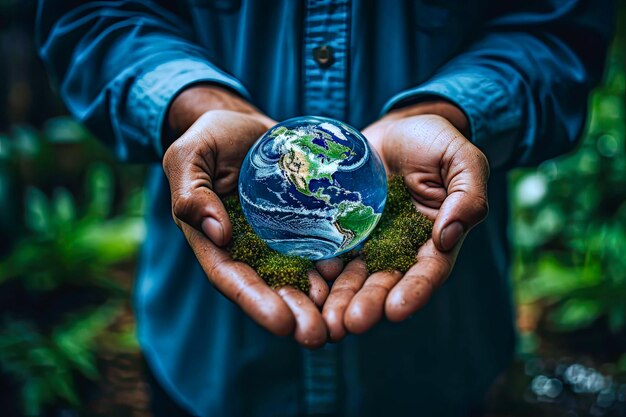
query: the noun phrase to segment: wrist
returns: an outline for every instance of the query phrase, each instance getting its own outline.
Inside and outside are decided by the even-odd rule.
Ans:
[[[235,93],[221,86],[215,85],[199,84],[201,85],[194,85],[184,90],[175,97],[170,106],[167,119],[170,128],[178,134],[182,134],[203,114],[211,110],[225,110],[238,111],[244,113],[253,113],[258,111],[244,99]]]
[[[461,133],[468,139],[470,135],[470,126],[466,114],[457,106],[453,103],[449,101],[441,99],[421,102],[392,110],[387,114],[386,118],[396,119],[409,117],[419,115],[431,114],[440,116],[446,119]]]
[[[170,105],[167,113],[165,130],[162,137],[163,150],[167,149],[172,142],[181,135],[204,114],[212,110],[227,110],[239,112],[246,114],[260,114],[257,109],[240,96],[224,87],[218,85],[202,84],[197,84],[189,87],[178,94],[174,99]]]

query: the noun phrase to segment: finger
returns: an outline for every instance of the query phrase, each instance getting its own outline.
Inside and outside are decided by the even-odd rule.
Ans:
[[[198,213],[205,216],[202,219],[201,228],[202,232],[218,246],[222,247],[228,244],[232,237],[232,227],[230,220],[221,200],[217,201],[214,200],[214,204],[208,203],[199,203],[197,204],[205,209],[205,213]],[[213,197],[217,196],[213,193],[211,193]]]
[[[441,182],[439,173],[435,173],[438,178],[434,178],[432,173],[411,172],[404,175],[404,181],[413,199],[415,205],[419,211],[430,219],[434,221],[436,218],[440,208],[447,195],[447,191]]]
[[[295,318],[295,326],[294,337],[298,343],[307,348],[314,349],[322,346],[326,341],[327,333],[327,329],[320,313],[318,309],[308,297],[300,291],[289,286],[279,288],[278,293],[291,310]]]
[[[404,276],[390,292],[385,302],[385,315],[391,321],[402,321],[426,304],[434,292],[448,277],[452,269],[461,244],[460,242],[452,252],[442,252],[438,250],[431,238],[420,248],[417,257],[417,263],[406,272]]]
[[[201,231],[217,245],[222,246],[230,241],[232,229],[227,213],[220,199],[212,189],[212,168],[205,159],[199,157],[190,159],[186,155],[193,151],[186,136],[174,142],[167,151],[163,164],[165,172],[168,178],[172,197],[172,213],[177,225],[185,223]]]
[[[241,262],[233,261],[228,253],[216,246],[200,232],[188,225],[183,223],[182,229],[203,270],[212,284],[225,296],[236,304],[257,323],[272,333],[280,336],[284,336],[292,333],[295,327],[295,319],[291,310],[281,297],[264,282],[251,267]]]
[[[332,258],[315,262],[315,266],[320,275],[326,280],[331,281],[337,278],[343,269],[343,261],[339,258]]]
[[[463,139],[463,141],[457,142],[447,150],[443,157],[445,167],[442,172],[444,176],[444,181],[447,185],[448,194],[439,211],[433,229],[433,240],[440,251],[451,251],[467,232],[485,219],[488,213],[487,186],[489,171],[487,160],[482,152],[467,140]]]
[[[325,302],[329,294],[329,289],[328,285],[324,279],[320,275],[317,271],[311,270],[308,274],[310,285],[309,296],[318,308],[321,309]]]
[[[206,185],[199,188],[188,190],[183,194],[178,193],[172,194],[172,211],[175,218],[203,232],[214,243],[219,246],[223,246],[230,241],[232,230],[231,224],[225,208],[220,198],[211,190]]]
[[[324,305],[322,314],[328,328],[330,340],[336,342],[342,339],[346,334],[346,329],[344,323],[344,317],[346,309],[356,293],[360,290],[367,277],[367,270],[362,259],[358,258],[349,263],[333,284],[328,297]]]
[[[382,271],[373,274],[367,278],[360,291],[354,296],[347,309],[344,321],[347,330],[352,333],[362,333],[374,326],[383,316],[385,300],[390,291],[403,275],[397,271],[390,272],[388,271]]]

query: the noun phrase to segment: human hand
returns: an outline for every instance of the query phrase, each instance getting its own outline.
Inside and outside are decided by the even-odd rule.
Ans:
[[[309,271],[311,287],[309,296],[291,287],[283,287],[276,291],[269,287],[249,265],[233,260],[224,246],[230,242],[232,230],[228,215],[220,198],[236,192],[240,167],[247,152],[254,142],[275,123],[236,95],[216,87],[219,100],[207,101],[213,92],[207,91],[210,87],[202,86],[200,91],[183,93],[173,103],[169,113],[169,122],[174,131],[185,132],[169,146],[163,158],[163,168],[169,181],[172,200],[172,212],[174,220],[185,236],[210,282],[223,294],[240,307],[257,323],[276,335],[293,334],[295,339],[305,347],[318,347],[326,342],[327,330],[318,307],[322,306],[328,294],[328,286],[317,271]],[[317,268],[327,275],[332,275],[332,270],[322,264]]]
[[[402,321],[424,305],[432,294],[449,276],[464,238],[471,228],[483,221],[488,212],[487,198],[488,162],[483,153],[461,134],[460,130],[467,131],[467,120],[460,110],[445,101],[406,108],[389,114],[362,131],[370,143],[378,152],[389,175],[396,174],[402,175],[418,210],[434,221],[432,236],[419,250],[416,257],[417,263],[405,273],[382,271],[365,278],[365,265],[361,259],[354,260],[336,280],[324,306],[323,315],[329,330],[330,340],[337,341],[344,337],[346,332],[361,333],[369,329],[385,315],[390,321]],[[435,110],[446,117],[434,114]]]

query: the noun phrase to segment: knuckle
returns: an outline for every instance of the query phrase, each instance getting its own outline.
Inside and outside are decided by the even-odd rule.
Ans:
[[[415,286],[413,287],[419,288],[420,285],[426,288],[426,293],[432,293],[437,289],[438,285],[436,285],[435,280],[431,276],[423,274],[419,274],[414,280]],[[451,269],[452,265],[448,262],[444,262],[444,268]],[[418,295],[422,295],[421,291]]]
[[[439,271],[445,274],[449,273],[453,267],[453,262],[448,258],[443,256],[431,254],[427,254],[420,256],[419,261],[423,262],[425,261],[429,261],[436,265],[436,271]],[[414,275],[411,275],[407,282],[414,284],[417,284],[425,282],[432,286],[436,286],[435,284],[440,281],[442,277],[440,276],[436,279],[426,274],[422,273],[418,273]]]
[[[357,290],[348,285],[343,285],[339,286],[333,286],[332,291],[333,298],[342,299],[350,299],[355,295],[356,291]]]
[[[489,162],[487,157],[480,149],[476,148],[477,150],[476,155],[477,153],[477,159],[479,163],[483,166],[486,171],[487,175],[489,174]]]
[[[472,227],[485,219],[489,213],[489,204],[486,192],[482,187],[473,187],[464,193],[464,197],[465,203],[463,204],[463,211],[465,214],[462,218],[469,223],[468,226]]]
[[[480,172],[486,183],[490,176],[490,170],[488,158],[486,156],[480,149],[476,148],[475,156],[476,164],[479,168]]]
[[[374,283],[369,283],[363,290],[373,294],[386,293],[390,291],[390,287],[391,286],[386,283],[378,282],[372,282]]]
[[[476,198],[475,202],[475,206],[474,210],[477,216],[479,221],[481,221],[485,219],[488,215],[489,211],[489,205],[488,200],[486,196],[481,195]]]
[[[180,159],[179,155],[184,154],[184,150],[188,148],[184,135],[171,143],[165,152],[163,156],[163,166],[166,168],[175,165],[178,160]]]
[[[228,277],[222,270],[227,268],[226,259],[210,257],[210,260],[205,267],[205,274],[210,282],[214,287],[218,288],[218,283],[223,283],[222,287],[227,283],[232,284],[232,281],[228,280],[220,280],[220,277]],[[254,292],[254,290],[258,283],[250,283],[247,287],[237,286],[234,289],[233,296],[236,303],[238,304],[249,295]],[[218,289],[223,290],[224,288],[220,288]]]
[[[232,111],[219,109],[214,109],[208,111],[204,113],[199,117],[199,121],[200,121],[202,125],[208,126],[219,125],[226,119],[232,118],[234,114]]]
[[[189,194],[179,194],[174,196],[172,202],[172,210],[174,217],[183,221],[187,222],[189,220],[193,205],[193,197]]]

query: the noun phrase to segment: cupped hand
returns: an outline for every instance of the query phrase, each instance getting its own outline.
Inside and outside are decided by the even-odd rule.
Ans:
[[[391,321],[402,321],[426,304],[433,293],[447,278],[451,272],[463,240],[467,233],[485,218],[488,212],[487,191],[489,168],[486,156],[451,123],[453,122],[463,130],[467,125],[462,112],[454,107],[448,117],[431,114],[420,114],[424,109],[419,107],[413,114],[408,110],[391,113],[362,131],[370,143],[378,151],[389,175],[398,174],[403,176],[417,209],[434,221],[432,236],[419,250],[416,256],[417,263],[404,274],[397,271],[377,272],[366,278],[364,262],[358,259],[349,264],[333,285],[323,310],[323,315],[328,327],[331,341],[340,340],[347,333],[361,333],[371,328],[385,315]]]
[[[233,260],[225,247],[230,242],[232,228],[221,198],[236,192],[240,167],[247,152],[253,143],[275,123],[247,104],[235,103],[234,110],[207,110],[177,139],[172,143],[164,154],[163,167],[170,184],[173,219],[185,236],[210,282],[224,295],[239,306],[257,323],[276,335],[292,335],[303,346],[313,348],[323,345],[327,338],[327,330],[320,311],[329,291],[327,284],[317,271],[309,271],[311,287],[309,296],[291,287],[284,287],[275,291],[247,264]],[[334,275],[332,265],[326,266],[322,264],[319,268],[328,278]],[[189,112],[182,111],[182,116],[189,118]],[[231,99],[243,101],[234,95]]]

